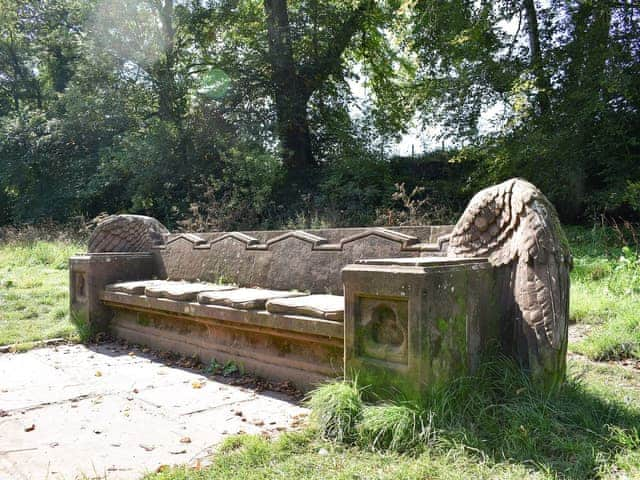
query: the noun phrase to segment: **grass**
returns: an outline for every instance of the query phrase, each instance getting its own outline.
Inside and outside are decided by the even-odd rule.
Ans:
[[[495,364],[488,380],[468,379],[425,407],[426,415],[414,407],[404,405],[362,405],[355,443],[324,440],[319,424],[271,440],[258,436],[233,437],[225,442],[206,468],[179,467],[147,476],[146,480],[255,479],[424,479],[428,478],[449,479],[483,478],[490,479],[579,479],[600,478],[605,479],[640,478],[640,378],[624,368],[614,365],[595,366],[589,360],[577,358],[570,362],[570,380],[556,399],[540,398],[513,369],[502,363]],[[430,433],[405,453],[405,441],[415,439],[411,432],[430,429]],[[385,445],[369,443],[384,431],[389,434]],[[398,433],[404,448],[392,448],[393,429]],[[324,397],[329,389],[340,387],[326,386],[321,391]],[[428,421],[415,422],[417,415]]]
[[[640,359],[640,318],[637,309],[640,304],[640,258],[638,254],[638,245],[633,242],[626,246],[610,229],[595,228],[593,229],[571,228],[567,230],[574,257],[574,268],[572,274],[571,297],[571,318],[575,323],[593,326],[586,340],[570,346],[572,351],[585,355],[594,360],[620,360],[628,358]]]
[[[319,388],[308,400],[308,404],[311,409],[313,419],[320,428],[325,438],[342,442],[350,442],[356,438],[356,427],[361,419],[363,407],[360,391],[356,385],[345,382],[330,383],[323,388]]]
[[[59,337],[66,338],[75,338],[75,330],[69,318],[68,300],[68,257],[84,249],[81,245],[59,240],[60,241],[22,241],[0,244],[0,345],[21,344],[23,348],[35,341]]]

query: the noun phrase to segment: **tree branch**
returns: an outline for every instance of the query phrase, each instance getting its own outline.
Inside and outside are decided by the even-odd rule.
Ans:
[[[333,37],[333,41],[320,54],[317,60],[307,67],[301,70],[301,76],[305,87],[309,95],[319,87],[331,74],[338,72],[341,66],[343,53],[349,45],[354,34],[362,28],[367,12],[375,5],[374,0],[362,0],[359,5],[344,22]]]

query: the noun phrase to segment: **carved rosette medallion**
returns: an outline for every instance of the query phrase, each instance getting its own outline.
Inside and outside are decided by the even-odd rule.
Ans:
[[[358,330],[359,331],[356,348],[360,357],[373,359],[389,363],[408,365],[408,342],[409,338],[408,327],[408,310],[407,301],[403,299],[390,299],[370,297],[360,297],[359,303],[360,312]]]

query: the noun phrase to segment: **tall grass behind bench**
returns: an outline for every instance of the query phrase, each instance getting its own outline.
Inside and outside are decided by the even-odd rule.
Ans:
[[[567,228],[574,258],[574,268],[572,272],[571,301],[571,319],[575,322],[591,328],[585,340],[570,346],[572,350],[585,355],[594,360],[611,360],[640,359],[640,316],[637,309],[640,304],[640,247],[636,228],[629,224],[624,232],[620,229],[595,227],[591,229],[579,228]]]

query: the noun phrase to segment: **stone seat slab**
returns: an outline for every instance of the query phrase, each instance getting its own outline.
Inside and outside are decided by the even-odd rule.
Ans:
[[[201,292],[220,292],[233,290],[237,288],[232,285],[222,285],[209,283],[165,281],[163,282],[146,287],[144,293],[147,297],[164,298],[180,301],[194,301]]]
[[[344,296],[321,294],[307,295],[309,296],[280,298],[272,299],[266,302],[266,308],[268,312],[273,313],[296,315],[300,315],[336,321],[343,321],[344,317]]]
[[[228,291],[207,291],[200,293],[197,297],[198,302],[202,304],[219,305],[240,309],[249,310],[264,310],[266,302],[272,299],[307,296],[309,294],[302,292],[273,290],[254,288],[239,288]]]
[[[146,287],[160,286],[168,281],[161,280],[143,280],[139,281],[119,282],[118,283],[106,285],[105,288],[106,291],[113,292],[125,293],[133,295],[144,295]]]
[[[194,321],[199,322],[203,321],[216,323],[220,321],[240,327],[248,326],[252,327],[264,327],[325,337],[329,339],[343,339],[344,329],[342,322],[328,320],[297,315],[274,314],[264,310],[255,310],[237,309],[222,305],[204,304],[193,302],[177,301],[164,298],[158,298],[114,292],[105,291],[101,293],[100,299],[103,303],[113,308],[148,313],[158,312],[164,314],[176,314],[186,317],[193,317]]]

